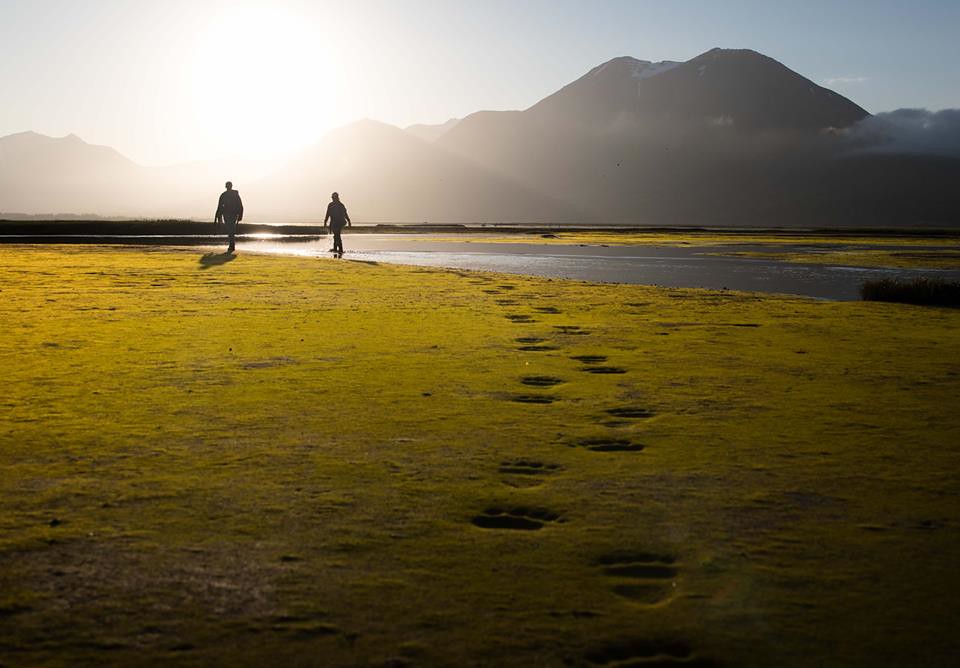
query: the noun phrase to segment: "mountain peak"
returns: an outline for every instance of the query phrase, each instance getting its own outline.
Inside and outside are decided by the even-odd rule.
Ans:
[[[867,112],[849,100],[816,84],[774,59],[750,49],[728,49],[716,47],[674,68],[667,77],[657,77],[640,85],[639,106],[646,114],[664,118],[686,118],[695,122],[705,120],[713,124],[722,118],[724,127],[733,126],[745,130],[754,129],[818,131],[828,127],[846,127],[868,116]]]
[[[0,137],[0,141],[7,143],[26,144],[76,144],[89,145],[83,139],[72,133],[66,135],[61,137],[56,137],[29,130]]]
[[[644,81],[666,73],[683,64],[675,61],[652,62],[628,56],[618,56],[596,67],[580,78],[539,102],[528,110],[574,120],[592,122],[601,117],[609,119],[633,108],[638,94],[638,86]]]
[[[713,57],[724,56],[732,56],[737,55],[751,57],[749,56],[767,59],[770,58],[752,49],[740,48],[734,48],[714,47],[696,57],[708,56],[709,55]]]
[[[631,73],[634,79],[641,80],[662,74],[682,64],[681,62],[671,61],[660,61],[655,63],[647,61],[637,61]]]
[[[46,141],[53,141],[54,138],[29,130],[0,137],[0,142],[9,143],[34,143]]]
[[[609,60],[589,71],[584,78],[613,73],[619,74],[626,73],[638,79],[647,78],[666,71],[681,63],[670,61],[650,62],[652,61],[638,59],[631,56],[620,56]]]
[[[640,63],[647,63],[647,61],[640,60],[631,56],[617,56],[595,67],[588,72],[587,76],[596,74],[612,66],[623,66],[621,65],[631,66]]]

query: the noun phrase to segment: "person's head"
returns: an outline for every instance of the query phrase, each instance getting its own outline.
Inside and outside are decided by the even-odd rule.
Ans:
[[[225,184],[226,191],[227,190],[231,190],[233,186],[233,185],[231,181],[227,181]]]
[[[339,195],[337,192],[333,192],[331,196],[333,201],[339,201]]]

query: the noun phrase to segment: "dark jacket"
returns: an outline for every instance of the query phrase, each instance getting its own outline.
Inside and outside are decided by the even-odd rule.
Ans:
[[[243,205],[238,191],[230,189],[223,192],[220,196],[218,206],[215,216],[215,221],[221,221],[224,216],[237,216],[237,221],[241,221],[243,217]]]
[[[331,201],[328,205],[324,222],[324,226],[329,220],[333,228],[342,228],[347,223],[351,221],[344,205],[339,201]]]

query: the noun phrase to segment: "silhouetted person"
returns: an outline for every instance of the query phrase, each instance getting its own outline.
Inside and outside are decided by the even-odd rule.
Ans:
[[[235,248],[235,235],[237,223],[243,220],[243,204],[238,192],[239,191],[233,190],[232,182],[228,181],[224,184],[226,189],[220,196],[217,209],[215,215],[215,223],[224,222],[229,238],[228,253],[233,252]]]
[[[325,228],[329,220],[334,237],[334,246],[332,251],[341,255],[344,253],[341,235],[344,226],[352,226],[350,219],[344,204],[340,201],[338,193],[336,192],[332,193],[332,200],[328,205],[323,225]]]

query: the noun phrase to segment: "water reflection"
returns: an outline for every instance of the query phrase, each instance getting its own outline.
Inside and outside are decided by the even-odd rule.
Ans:
[[[770,251],[769,247],[757,245],[678,247],[646,246],[566,246],[546,244],[432,241],[419,235],[358,234],[345,236],[346,258],[366,261],[492,271],[591,281],[658,285],[669,287],[693,287],[785,293],[835,300],[859,300],[859,286],[866,280],[884,277],[940,276],[952,280],[960,279],[960,272],[949,270],[888,269],[796,264],[767,259],[721,256],[711,254],[736,251]],[[238,244],[239,250],[290,255],[327,256],[328,240],[321,238],[279,242],[275,240],[242,241]],[[794,251],[803,248],[778,246],[777,250]]]

